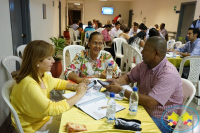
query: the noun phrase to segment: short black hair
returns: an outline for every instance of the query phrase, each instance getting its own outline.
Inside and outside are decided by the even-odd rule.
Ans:
[[[200,32],[198,28],[190,28],[187,30],[192,30],[193,32],[193,34],[198,34],[197,37],[198,38],[200,38]]]
[[[145,30],[145,26],[146,27],[144,23],[142,23],[139,25],[139,29],[144,30]]]
[[[138,28],[139,24],[135,22],[134,22],[134,26],[137,26]]]
[[[147,30],[147,28],[148,27],[144,26],[144,30]]]
[[[111,28],[113,26],[110,24],[106,24],[105,27],[106,29],[107,27]]]
[[[120,17],[121,17],[121,14],[117,15]]]
[[[149,37],[155,36],[159,36],[160,35],[158,31],[154,28],[151,28],[149,31]]]
[[[165,23],[162,23],[162,26],[165,27]]]
[[[92,25],[92,22],[90,21],[88,21],[88,25]]]
[[[115,27],[116,26],[121,23],[118,21],[115,23]]]
[[[102,23],[98,23],[98,28],[102,27]]]

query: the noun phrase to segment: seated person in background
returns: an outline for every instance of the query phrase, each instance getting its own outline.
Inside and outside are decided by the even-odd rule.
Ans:
[[[160,31],[159,30],[158,24],[153,25],[155,26],[156,30]]]
[[[131,91],[121,87],[121,85],[127,85],[130,83],[140,82],[139,89],[139,104],[143,106],[154,121],[162,133],[170,133],[172,132],[163,126],[161,119],[163,119],[165,125],[170,128],[167,121],[167,116],[162,118],[162,114],[171,107],[181,105],[183,104],[183,100],[182,83],[181,78],[177,70],[173,64],[172,64],[165,58],[166,54],[166,48],[167,48],[165,39],[160,37],[155,36],[148,39],[146,43],[142,52],[143,62],[139,64],[126,74],[117,79],[110,79],[106,80],[111,84],[104,87],[110,92],[119,93],[123,97],[130,98]],[[177,114],[181,115],[181,110],[172,110]]]
[[[120,30],[116,31],[114,35],[114,38],[118,38],[119,36],[119,34],[123,33],[123,31],[125,27],[124,25],[120,25]]]
[[[109,63],[112,63],[113,71],[113,77],[117,77],[120,76],[121,72],[121,71],[118,66],[115,62],[110,53],[102,50],[103,46],[103,36],[98,32],[92,32],[89,38],[88,46],[85,50],[80,53],[77,54],[68,67],[69,68],[66,68],[65,74],[66,78],[73,81],[77,83],[80,83],[84,81],[85,80],[84,77],[89,77],[104,78],[105,80],[107,73],[106,75],[106,70],[107,68]],[[75,73],[76,70],[76,75]],[[78,70],[78,74],[77,72]]]
[[[130,37],[128,34],[130,30],[130,28],[126,27],[125,27],[123,31],[124,32],[119,34],[119,38],[123,38],[128,41]]]
[[[92,26],[95,30],[96,24],[96,20],[94,18],[93,20]]]
[[[112,20],[112,28],[115,27],[115,20]]]
[[[115,27],[111,29],[110,34],[113,38],[115,34],[119,29],[120,31],[120,24],[121,23],[117,22],[115,23]]]
[[[144,41],[146,37],[146,33],[144,31],[140,31],[137,35],[129,38],[128,44],[132,45],[133,47],[137,47],[140,51],[141,47],[144,47],[145,43],[145,41]],[[133,43],[134,42],[137,44],[139,45],[134,46]]]
[[[95,30],[92,26],[92,22],[90,21],[88,21],[88,25],[84,30],[84,32],[91,31],[95,31]],[[88,38],[89,36],[87,33],[86,37]]]
[[[105,29],[103,30],[102,30],[101,34],[103,35],[104,41],[105,42],[107,46],[112,46],[112,41],[110,37],[109,31],[110,31],[112,26],[109,24],[110,25],[105,25]]]
[[[69,27],[72,28],[75,30],[77,30],[79,26],[79,22],[76,20],[74,20],[74,24]]]
[[[159,31],[154,28],[156,27],[150,27],[149,30],[150,28],[148,35],[146,37],[147,40],[148,38],[154,36],[159,36],[163,34],[159,33]]]
[[[187,37],[189,41],[181,48],[177,49],[178,50],[177,54],[179,54],[184,57],[189,56],[196,56],[194,55],[199,56],[200,54],[200,33],[198,28],[189,28],[188,32]],[[185,53],[186,52],[188,53]]]
[[[79,85],[71,83],[65,80],[62,80],[58,78],[54,78],[45,72],[52,70],[50,69],[55,61],[52,56],[54,49],[52,45],[44,41],[40,40],[36,40],[29,43],[24,50],[21,67],[19,71],[19,74],[15,77],[16,83],[13,87],[10,95],[11,103],[13,107],[17,113],[19,117],[20,122],[24,132],[27,133],[35,133],[36,131],[45,132],[59,132],[60,120],[58,119],[54,119],[54,117],[60,115],[68,110],[78,101],[83,97],[87,90],[86,84],[79,84]],[[76,95],[69,99],[65,99],[58,102],[52,101],[50,99],[50,92],[52,89],[59,90],[76,90]],[[16,123],[15,123],[13,115],[11,115],[12,123],[16,128]]]
[[[165,28],[165,23],[161,23],[160,28],[160,33],[163,35],[164,39],[167,34],[168,34],[166,29]]]
[[[101,33],[103,29],[102,27],[102,23],[98,23],[98,29],[96,31]]]
[[[109,19],[107,22],[107,26],[109,24],[111,24]]]
[[[130,37],[133,36],[134,36],[142,30],[138,29],[138,25],[139,27],[138,23],[134,22],[133,28],[131,28],[128,34]]]

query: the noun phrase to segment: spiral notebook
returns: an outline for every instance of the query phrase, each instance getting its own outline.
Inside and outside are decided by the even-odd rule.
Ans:
[[[107,103],[108,99],[104,93],[98,92],[89,92],[91,93],[86,93],[83,98],[78,101],[75,105],[77,107],[96,120],[98,120],[104,118],[106,115],[107,108],[105,108],[104,107],[108,106],[107,105]],[[76,93],[77,92],[73,92],[71,93],[63,94],[64,97],[68,99],[69,98],[75,95]],[[126,108],[116,103],[116,112],[120,111]],[[103,108],[101,108],[102,106]]]

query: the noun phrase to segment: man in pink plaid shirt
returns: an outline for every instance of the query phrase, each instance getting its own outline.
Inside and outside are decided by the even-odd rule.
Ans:
[[[139,64],[126,74],[117,79],[110,79],[108,80],[111,84],[106,87],[108,91],[116,93],[123,93],[125,97],[130,98],[131,91],[123,89],[120,85],[126,85],[130,83],[140,82],[139,89],[139,104],[143,106],[149,114],[156,124],[161,131],[165,133],[172,132],[164,126],[161,121],[161,117],[165,110],[171,107],[184,104],[183,103],[182,82],[179,74],[177,70],[173,64],[172,64],[165,58],[167,49],[165,38],[155,36],[148,39],[145,44],[142,54],[143,58],[143,62]],[[166,126],[167,124],[167,118],[162,118]],[[175,112],[180,115],[180,110],[172,110]]]

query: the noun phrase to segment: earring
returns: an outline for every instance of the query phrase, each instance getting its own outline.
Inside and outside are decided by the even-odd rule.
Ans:
[[[37,67],[39,67],[39,64],[37,64]]]

